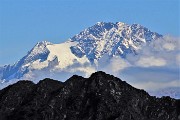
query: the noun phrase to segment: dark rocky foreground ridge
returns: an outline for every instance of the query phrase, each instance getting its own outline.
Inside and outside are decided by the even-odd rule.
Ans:
[[[146,92],[135,88],[123,81],[111,75],[107,74],[103,72],[96,72],[88,78],[84,78],[80,76],[75,75],[70,78],[65,82],[56,81],[48,78],[43,80],[36,84],[30,81],[20,81],[15,84],[9,86],[0,91],[0,120],[180,120],[180,100],[176,100],[169,97],[156,98],[151,96]]]

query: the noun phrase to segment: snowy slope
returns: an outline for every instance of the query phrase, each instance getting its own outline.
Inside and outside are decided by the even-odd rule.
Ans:
[[[162,37],[162,35],[160,35],[154,32],[152,32],[146,28],[138,24],[128,25],[122,22],[112,23],[99,22],[93,26],[88,28],[71,38],[72,41],[77,41],[78,43],[77,45],[72,47],[73,53],[78,56],[80,54],[82,55],[80,56],[86,55],[91,62],[102,57],[105,53],[111,56],[117,55],[122,57],[126,57],[126,54],[132,53],[136,54],[137,50],[141,49],[142,45],[145,45],[152,41]]]
[[[87,58],[85,56],[80,58],[80,57],[75,56],[71,51],[71,46],[74,46],[78,44],[75,42],[71,42],[70,41],[60,44],[56,44],[49,46],[46,47],[51,51],[47,59],[47,60],[52,61],[56,56],[58,60],[58,64],[59,63],[57,67],[61,68],[62,69],[67,67],[73,64],[74,64],[75,61],[81,64],[86,64],[84,63],[89,62]]]
[[[106,54],[109,55],[110,58],[114,56],[120,56],[125,59],[127,54],[138,54],[138,50],[143,46],[163,36],[153,32],[148,29],[138,24],[129,25],[121,22],[113,23],[98,22],[93,26],[86,29],[81,32],[73,37],[67,40],[67,42],[62,43],[58,44],[54,44],[46,41],[40,42],[35,45],[32,50],[29,51],[26,56],[25,56],[13,65],[7,65],[0,69],[0,79],[3,80],[19,79],[26,75],[32,73],[36,70],[40,71],[43,70],[47,70],[52,72],[57,71],[61,71],[66,70],[66,72],[69,67],[68,71],[75,71],[88,72],[90,73],[94,71],[93,69],[88,67],[88,65],[98,64],[98,60]],[[73,69],[70,69],[70,65],[74,67]]]
[[[74,64],[75,62],[80,64],[84,64],[89,62],[87,58],[86,57],[82,57],[80,58],[74,55],[71,51],[70,47],[77,44],[76,42],[67,42],[59,44],[53,44],[46,41],[42,41],[44,42],[37,43],[33,49],[24,57],[16,63],[13,65],[4,66],[4,69],[2,73],[2,78],[0,79],[11,80],[9,79],[19,78],[23,77],[24,74],[26,74],[31,71],[36,70],[42,70],[46,68],[51,69],[51,71],[56,70],[61,70],[69,66]]]
[[[48,54],[49,54],[49,50],[45,47],[48,45],[51,45],[52,43],[45,41],[37,43],[37,44],[28,52],[26,56],[25,56],[17,62],[16,63],[12,65],[8,65],[4,66],[4,67],[1,79],[4,80],[2,79],[7,79],[20,78],[26,73],[29,71],[28,68],[31,64],[37,60],[41,60],[41,62],[45,60],[46,59]]]

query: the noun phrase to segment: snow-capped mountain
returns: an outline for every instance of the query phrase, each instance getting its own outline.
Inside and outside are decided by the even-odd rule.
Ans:
[[[95,72],[86,66],[82,68],[78,68],[77,65],[98,64],[98,60],[104,55],[109,55],[109,57],[118,56],[125,58],[127,54],[131,53],[133,54],[137,54],[137,51],[150,42],[162,37],[159,33],[152,32],[148,29],[138,24],[129,25],[121,22],[113,23],[99,22],[94,25],[84,30],[78,34],[64,42],[65,43],[55,44],[45,41],[37,43],[25,56],[13,65],[6,65],[0,69],[0,74],[1,80],[19,79],[25,76],[27,76],[35,70],[43,70],[45,69],[51,71],[62,71],[70,66],[76,65],[76,70],[83,72]]]
[[[107,54],[111,56],[117,55],[122,57],[126,57],[126,54],[132,53],[136,54],[137,49],[141,49],[142,45],[162,37],[162,35],[160,35],[154,32],[152,32],[148,29],[138,24],[129,25],[121,22],[113,23],[98,22],[98,23],[93,26],[88,28],[71,38],[71,41],[75,41],[79,43],[75,46],[71,46],[71,50],[76,56],[81,57],[85,55],[89,60],[89,61],[94,62],[94,60],[96,60],[100,58],[105,54]]]

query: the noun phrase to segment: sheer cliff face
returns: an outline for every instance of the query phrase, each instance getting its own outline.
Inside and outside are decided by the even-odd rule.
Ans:
[[[176,120],[180,119],[180,101],[173,99],[169,97],[157,98],[151,96],[143,90],[140,90],[133,87],[120,79],[102,72],[97,72],[93,74],[88,78],[85,78],[75,75],[70,78],[65,82],[61,82],[50,79],[45,79],[36,84],[29,81],[20,81],[13,85],[7,87],[0,91],[0,114],[1,120]]]

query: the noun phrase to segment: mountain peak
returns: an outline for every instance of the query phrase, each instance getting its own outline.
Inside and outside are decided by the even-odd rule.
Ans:
[[[109,74],[104,73],[106,72],[100,71],[98,71],[94,73],[90,76],[92,77],[96,76],[94,77],[101,76],[109,76]]]
[[[40,41],[42,42],[38,42],[35,46],[39,47],[42,46],[52,45],[52,43],[47,41]]]
[[[97,22],[96,25],[100,25],[104,24],[104,22]]]
[[[96,24],[91,27],[87,28],[90,30],[101,30],[106,29],[104,30],[109,30],[114,27],[115,24],[111,22],[97,22]]]
[[[122,22],[116,22],[116,25],[121,27],[128,24],[125,24],[127,23]]]
[[[39,59],[41,59],[37,56],[44,55],[42,56],[49,54],[49,51],[47,47],[48,45],[52,45],[53,44],[47,41],[40,41],[42,42],[38,42],[31,50],[31,51],[28,52],[27,57],[30,58],[36,58],[36,60]]]
[[[86,55],[91,62],[92,62],[96,59],[102,58],[101,57],[105,54],[107,54],[111,56],[115,56],[117,55],[122,57],[125,58],[127,54],[131,53],[136,54],[137,50],[141,49],[141,46],[149,42],[157,39],[163,36],[161,35],[160,35],[147,29],[139,24],[137,24],[129,25],[122,22],[118,22],[114,23],[110,22],[97,22],[96,24],[88,28],[71,38],[72,41],[75,41],[79,43],[76,45],[76,49],[79,49],[73,51],[78,51],[78,53],[74,53],[77,54],[81,51],[80,53],[82,53]]]

